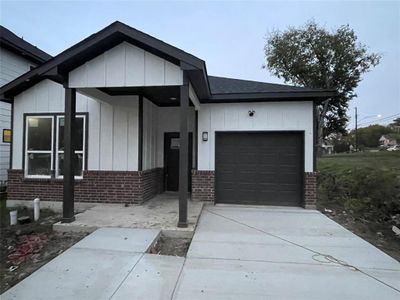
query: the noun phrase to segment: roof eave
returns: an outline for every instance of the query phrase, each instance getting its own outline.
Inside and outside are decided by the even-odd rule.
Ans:
[[[204,103],[212,103],[235,102],[245,102],[260,101],[258,102],[267,101],[272,101],[276,100],[281,101],[285,100],[290,101],[296,100],[319,101],[333,97],[336,95],[336,92],[331,90],[327,90],[323,91],[318,91],[296,92],[280,92],[258,93],[244,93],[216,94],[212,94],[210,98],[201,100]]]

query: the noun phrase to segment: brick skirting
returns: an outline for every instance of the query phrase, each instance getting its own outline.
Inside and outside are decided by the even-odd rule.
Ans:
[[[317,173],[315,172],[305,172],[304,183],[304,207],[310,209],[315,209],[316,207],[317,195]]]
[[[213,171],[192,170],[192,200],[197,201],[215,201],[215,172]],[[308,209],[313,209],[316,207],[317,193],[317,172],[305,172],[304,175],[305,180],[304,185],[304,207]]]
[[[156,168],[151,170],[139,171],[84,171],[83,179],[75,181],[75,202],[81,202],[120,203],[141,203],[151,198],[157,194],[163,192],[163,168]],[[30,179],[24,178],[23,170],[8,170],[8,176],[7,199],[12,200],[32,200],[37,197],[44,201],[62,201],[63,197],[63,181],[58,179]]]
[[[215,183],[215,172],[213,171],[192,170],[192,200],[197,201],[214,201]]]

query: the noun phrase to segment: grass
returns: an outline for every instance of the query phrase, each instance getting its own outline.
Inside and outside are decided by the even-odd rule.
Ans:
[[[343,173],[357,168],[378,170],[385,171],[393,171],[399,175],[400,175],[400,152],[395,152],[381,151],[379,152],[367,152],[338,154],[326,156],[319,158],[317,163],[318,171],[328,172],[334,174],[343,174]]]

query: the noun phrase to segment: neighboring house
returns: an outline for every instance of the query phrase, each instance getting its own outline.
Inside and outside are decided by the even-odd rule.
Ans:
[[[385,135],[382,135],[379,140],[380,145],[384,147],[389,147],[393,146],[397,144],[397,139],[389,134]]]
[[[190,54],[117,21],[73,46],[42,65],[3,87],[1,95],[14,104],[13,115],[12,168],[9,173],[8,200],[31,200],[36,197],[51,201],[64,201],[64,221],[73,221],[73,201],[82,201],[114,203],[141,203],[164,191],[179,191],[180,225],[185,226],[187,207],[187,191],[191,192],[192,199],[223,203],[302,206],[314,207],[316,198],[314,108],[316,103],[334,95],[332,91],[209,76],[204,61]],[[75,187],[72,182],[71,159],[75,162]],[[76,115],[75,129],[68,125]],[[73,137],[76,144],[74,153],[71,145]],[[67,180],[61,180],[65,172]]]
[[[6,28],[0,25],[0,87],[6,84],[40,64],[51,58],[51,56],[20,38]],[[10,133],[8,132],[11,128],[11,105],[6,102],[0,101],[0,168],[0,181],[4,181],[7,180],[7,171],[9,168],[10,143],[3,139]]]
[[[334,146],[331,144],[327,142],[323,142],[321,146],[322,150],[322,153],[326,155],[331,155],[334,151]]]

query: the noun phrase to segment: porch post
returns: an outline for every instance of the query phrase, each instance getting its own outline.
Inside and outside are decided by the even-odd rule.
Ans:
[[[75,147],[73,138],[75,130],[76,104],[76,89],[65,87],[65,106],[64,129],[64,162],[63,169],[64,173],[63,178],[63,215],[62,222],[67,223],[71,222],[75,220],[74,211],[74,151]]]
[[[188,149],[189,145],[188,140],[188,122],[189,100],[189,86],[187,78],[184,76],[183,84],[180,88],[180,140],[179,163],[179,216],[178,227],[187,227],[187,210],[188,188]]]

